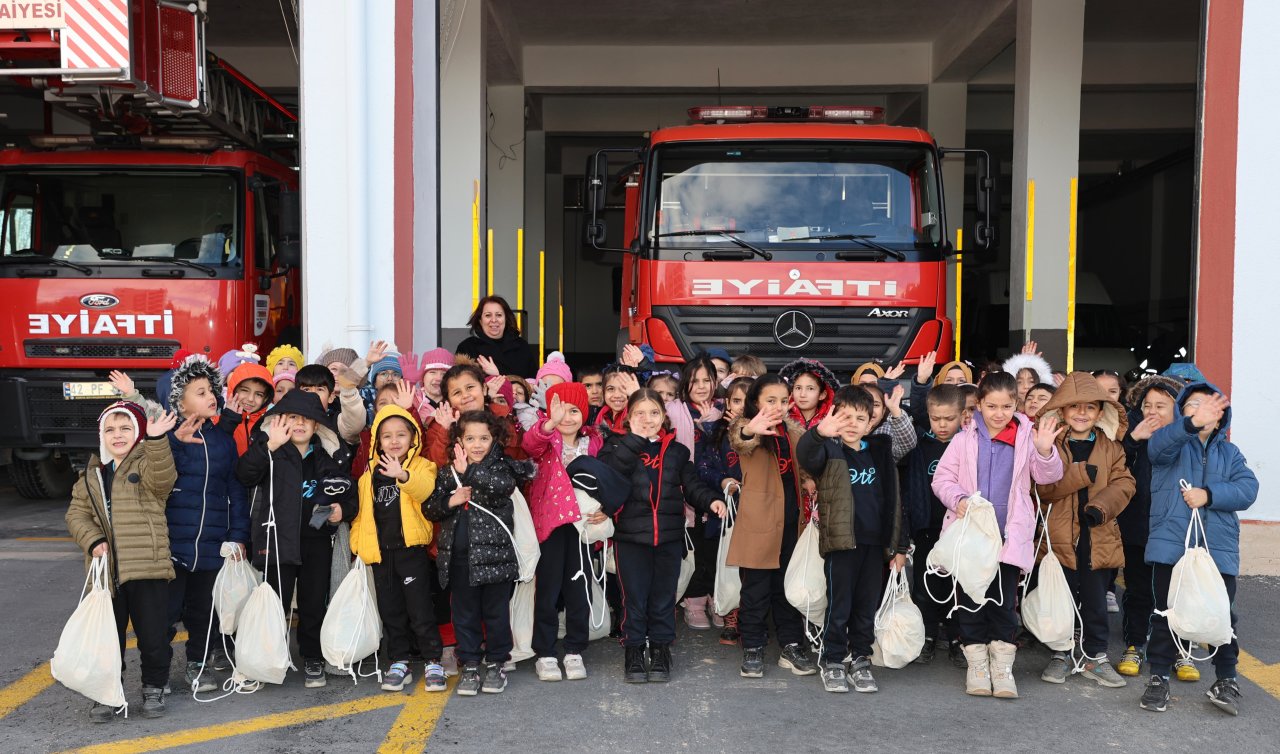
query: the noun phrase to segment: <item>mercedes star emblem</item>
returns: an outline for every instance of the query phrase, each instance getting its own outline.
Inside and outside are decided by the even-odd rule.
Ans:
[[[814,337],[816,328],[812,319],[805,313],[795,310],[791,310],[783,313],[774,322],[774,332],[776,341],[785,348],[794,350],[803,348],[811,343]]]

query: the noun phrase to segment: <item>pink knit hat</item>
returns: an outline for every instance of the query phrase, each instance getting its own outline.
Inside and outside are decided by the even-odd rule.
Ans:
[[[572,382],[573,378],[572,374],[565,360],[564,354],[558,351],[553,351],[548,356],[545,362],[536,374],[536,379],[540,381],[547,376],[556,376],[562,378],[564,382]]]
[[[421,359],[421,368],[423,372],[438,369],[448,369],[455,365],[455,356],[445,348],[436,348],[424,354]]]

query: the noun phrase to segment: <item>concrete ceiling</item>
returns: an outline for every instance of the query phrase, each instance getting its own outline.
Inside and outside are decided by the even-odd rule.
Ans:
[[[294,6],[304,0],[209,0],[206,39],[208,47],[215,52],[221,47],[288,47],[288,42],[285,27],[287,17],[288,29],[296,46],[298,36]]]

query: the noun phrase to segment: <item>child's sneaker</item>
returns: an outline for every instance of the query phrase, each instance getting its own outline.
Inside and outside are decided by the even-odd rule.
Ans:
[[[566,680],[584,680],[587,676],[582,656],[579,654],[566,654],[563,660],[564,672]]]
[[[324,661],[320,660],[304,660],[304,688],[318,688],[327,686],[327,681],[324,670]]]
[[[535,672],[537,677],[540,681],[557,682],[562,680],[562,673],[556,657],[541,657],[536,660],[535,667]]]
[[[1226,678],[1217,680],[1206,694],[1211,703],[1225,712],[1233,716],[1238,716],[1241,697],[1241,693],[1236,678]]]
[[[764,647],[758,648],[745,648],[743,654],[743,658],[740,670],[740,676],[748,678],[762,678],[764,675]]]
[[[959,640],[952,640],[949,644],[948,651],[949,659],[956,668],[964,670],[968,668],[968,661]]]
[[[476,696],[481,689],[482,685],[481,665],[477,662],[467,662],[462,667],[459,681],[457,685],[457,694],[461,696]]]
[[[195,683],[195,691],[199,693],[213,691],[218,687],[212,669],[206,669],[203,663],[192,661],[188,661],[185,675],[187,688],[191,688]]]
[[[1158,675],[1152,675],[1146,686],[1140,702],[1140,707],[1145,710],[1156,712],[1166,712],[1170,696],[1170,692],[1168,680]]]
[[[809,656],[806,650],[799,644],[789,644],[782,649],[778,662],[779,668],[790,669],[793,674],[801,676],[813,675],[818,671],[815,663]]]
[[[1186,658],[1181,658],[1176,661],[1174,666],[1177,679],[1184,682],[1197,682],[1201,679],[1201,675],[1193,660]]]
[[[443,648],[439,664],[443,667],[446,677],[452,677],[459,674],[459,666],[456,656],[456,648],[453,646],[447,646]]]
[[[515,672],[517,668],[517,662],[513,659],[509,659],[502,664],[502,669],[504,673],[510,673]]]
[[[685,622],[688,627],[695,630],[706,630],[711,628],[707,613],[708,597],[686,598],[683,602],[685,617]]]
[[[936,639],[926,638],[923,645],[920,653],[913,662],[916,664],[926,665],[931,663],[934,658],[936,650]]]
[[[1115,666],[1118,673],[1124,676],[1136,676],[1139,674],[1142,660],[1142,652],[1134,646],[1130,645],[1121,656],[1120,660]]]
[[[143,686],[142,691],[142,698],[141,713],[143,717],[152,719],[164,716],[166,710],[162,687]]]
[[[1126,687],[1127,683],[1106,658],[1095,662],[1087,662],[1081,672],[1085,677],[1093,680],[1102,686],[1112,688]]]
[[[624,683],[646,683],[648,679],[648,668],[646,656],[646,648],[642,646],[626,646],[625,650],[624,667]]]
[[[852,661],[849,673],[852,677],[854,690],[861,693],[873,693],[878,691],[878,686],[872,674],[870,660],[864,656],[859,656]]]
[[[738,627],[738,610],[736,608],[724,616],[724,625],[719,638],[720,644],[728,646],[736,646],[740,639],[740,635]]]
[[[496,694],[501,693],[505,690],[507,683],[506,673],[501,663],[487,663],[485,669],[485,675],[481,689],[484,693]]]
[[[395,692],[399,692],[403,690],[406,684],[412,683],[412,676],[406,664],[402,662],[395,662],[390,667],[388,671],[384,674],[381,689],[385,691]]]
[[[824,690],[828,692],[839,693],[847,693],[849,690],[847,679],[843,663],[827,663],[822,666],[821,675]]]
[[[96,723],[104,723],[111,722],[115,715],[114,709],[106,705],[95,702],[90,709],[88,715],[91,722]]]
[[[1042,672],[1041,676],[1041,680],[1047,682],[1057,684],[1061,684],[1065,683],[1069,672],[1067,656],[1064,652],[1054,652],[1050,660]]]
[[[650,644],[649,651],[648,681],[661,683],[668,682],[671,674],[672,661],[669,644]]]
[[[216,647],[210,651],[207,661],[209,667],[216,671],[228,671],[232,669],[232,662],[227,652],[220,647]]]
[[[1107,612],[1111,614],[1115,614],[1120,612],[1120,608],[1115,593],[1109,590],[1106,594],[1106,598]]]
[[[424,668],[424,676],[425,690],[429,692],[440,692],[445,691],[447,687],[446,674],[442,664],[435,662],[428,662]]]

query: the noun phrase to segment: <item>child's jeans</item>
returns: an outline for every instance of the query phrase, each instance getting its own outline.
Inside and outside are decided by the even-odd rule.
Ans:
[[[829,552],[825,560],[828,600],[828,606],[823,632],[822,662],[828,664],[839,664],[848,652],[855,657],[870,657],[872,653],[875,614],[882,596],[883,547],[859,544],[855,549]]]
[[[1179,655],[1166,617],[1153,613],[1151,624],[1151,633],[1147,649],[1147,658],[1153,675],[1168,677]],[[1212,660],[1217,679],[1235,678],[1239,652],[1238,639],[1233,638],[1230,644],[1218,646]],[[1152,565],[1153,589],[1155,597],[1155,610],[1160,611],[1166,610],[1173,566],[1157,563]],[[1235,599],[1237,580],[1235,576],[1222,574],[1223,579],[1231,605],[1231,625],[1234,633],[1237,623],[1237,614],[1235,608]]]
[[[668,645],[675,641],[675,593],[678,585],[680,565],[686,551],[683,539],[654,547],[626,542],[615,542],[618,574],[624,606],[621,624],[622,642],[627,647],[645,647],[647,640],[658,645]]]

